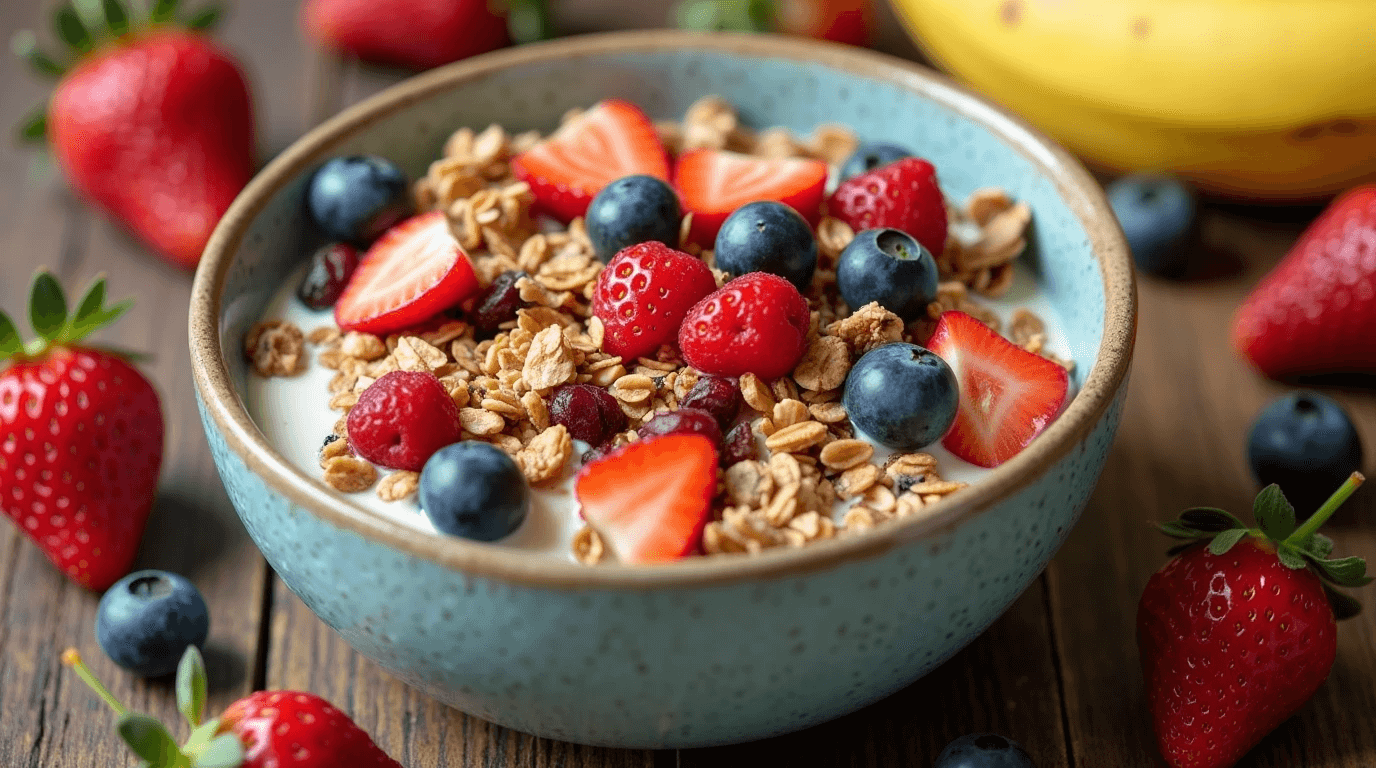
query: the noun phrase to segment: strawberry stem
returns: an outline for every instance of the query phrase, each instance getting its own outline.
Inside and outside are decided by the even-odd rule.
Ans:
[[[1304,524],[1285,539],[1284,544],[1297,545],[1312,536],[1361,485],[1366,478],[1359,472],[1354,472]]]
[[[130,711],[116,699],[112,693],[101,683],[84,663],[75,647],[62,652],[61,660],[63,664],[73,669],[76,674],[109,705],[116,714],[122,717]]]

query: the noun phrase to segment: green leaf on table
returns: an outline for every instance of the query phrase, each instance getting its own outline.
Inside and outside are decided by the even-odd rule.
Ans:
[[[28,143],[34,143],[41,142],[45,139],[47,130],[47,115],[46,104],[36,109],[26,118],[21,123],[18,130],[18,136],[21,142]]]
[[[117,37],[127,34],[130,28],[128,11],[120,0],[103,0],[102,4],[107,28],[111,34]]]
[[[1208,546],[1208,551],[1216,556],[1220,556],[1225,554],[1245,536],[1249,533],[1247,529],[1231,529],[1219,533]]]
[[[174,21],[180,0],[155,0],[155,1],[150,13],[150,20],[155,23],[164,23]]]
[[[207,691],[207,676],[202,655],[194,645],[188,647],[180,660],[176,674],[176,696],[179,710],[193,729],[201,725],[205,707]]]
[[[1223,509],[1208,507],[1196,507],[1185,510],[1180,516],[1179,523],[1197,530],[1212,533],[1216,533],[1235,528],[1243,528],[1247,527],[1240,519]]]
[[[59,38],[72,48],[82,53],[88,52],[93,49],[94,42],[90,32],[82,22],[75,9],[69,5],[63,5],[56,10],[53,17],[54,28]]]
[[[119,719],[117,728],[123,740],[137,756],[155,767],[174,766],[176,757],[179,753],[179,748],[162,723],[151,717],[138,713],[129,713]]]
[[[65,327],[67,318],[67,307],[64,294],[59,284],[52,274],[46,271],[41,271],[36,275],[32,286],[30,300],[30,321],[35,332],[42,338],[50,341],[56,339]]]
[[[548,39],[554,36],[546,0],[507,0],[507,9],[508,31],[513,41],[519,44]]]
[[[1325,578],[1340,586],[1349,587],[1359,587],[1371,583],[1373,578],[1366,576],[1366,562],[1361,558],[1356,556],[1331,560],[1319,560],[1314,563]]]
[[[192,15],[186,22],[187,27],[194,30],[207,31],[211,29],[216,25],[220,18],[222,13],[222,8],[217,5],[211,5]]]
[[[230,733],[225,733],[211,741],[194,759],[192,765],[196,768],[238,768],[244,760],[244,750],[243,745],[237,735]]]
[[[24,348],[22,338],[17,328],[11,319],[4,312],[0,310],[0,360],[20,354]]]
[[[678,28],[711,31],[746,31],[761,32],[770,30],[773,22],[773,9],[769,0],[744,0],[736,2],[716,2],[712,0],[684,0],[675,6],[673,14],[675,24]]]
[[[1258,494],[1254,503],[1254,515],[1263,532],[1276,541],[1282,541],[1296,531],[1295,510],[1285,497],[1279,486],[1271,483]]]
[[[26,60],[34,71],[43,76],[60,77],[65,74],[66,68],[38,48],[37,37],[31,30],[19,30],[11,37],[11,51],[18,57]]]

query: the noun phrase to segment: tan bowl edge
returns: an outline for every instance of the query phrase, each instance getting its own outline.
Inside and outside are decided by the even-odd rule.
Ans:
[[[806,574],[881,555],[898,546],[947,531],[1026,486],[1081,442],[1105,413],[1126,376],[1136,333],[1136,292],[1126,244],[1101,188],[1079,162],[1029,125],[922,66],[862,49],[793,38],[741,34],[646,31],[581,36],[507,49],[460,62],[416,76],[346,110],[307,133],[262,170],[238,196],[213,232],[194,280],[189,319],[191,363],[196,387],[230,449],[278,492],[330,524],[466,574],[533,587],[647,590],[721,585]],[[322,159],[331,147],[378,119],[450,86],[518,64],[603,54],[687,48],[808,61],[835,69],[882,79],[920,94],[982,124],[1011,143],[1052,181],[1087,231],[1105,278],[1106,319],[1097,361],[1065,412],[1030,446],[973,487],[933,506],[930,514],[888,522],[865,534],[819,542],[802,548],[772,549],[758,555],[692,558],[658,566],[585,566],[539,554],[413,530],[339,497],[322,482],[290,465],[262,436],[232,388],[220,343],[221,293],[230,264],[249,223],[281,186]]]

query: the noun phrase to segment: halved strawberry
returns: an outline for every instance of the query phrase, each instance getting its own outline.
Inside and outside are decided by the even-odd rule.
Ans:
[[[634,442],[582,467],[575,481],[575,494],[582,507],[582,515],[623,563],[669,562],[694,552],[709,516],[717,480],[717,455],[712,440],[700,434],[672,434]]]
[[[982,467],[994,467],[1014,456],[1047,427],[1059,412],[1068,392],[1067,371],[1059,365],[1013,344],[973,317],[963,312],[949,311],[942,314],[934,332],[926,346],[947,362],[957,377],[960,393],[956,419],[941,443],[958,457]]]
[[[512,174],[528,183],[536,200],[544,211],[566,222],[585,213],[590,202],[605,185],[622,177],[640,174],[669,180],[669,168],[667,154],[649,117],[635,105],[621,100],[610,99],[599,102],[579,116],[567,122],[552,134],[511,161]]]
[[[367,252],[335,305],[335,321],[342,330],[384,334],[419,323],[451,307],[478,290],[479,285],[471,263],[450,231],[444,212],[434,211],[407,219],[387,231]]]
[[[744,204],[762,200],[779,201],[791,206],[815,226],[818,219],[828,172],[828,166],[822,161],[799,158],[768,158],[725,151],[701,149],[686,151],[678,157],[673,185],[678,189],[684,209],[693,213],[690,240],[705,248],[713,247],[718,230],[729,215]]]

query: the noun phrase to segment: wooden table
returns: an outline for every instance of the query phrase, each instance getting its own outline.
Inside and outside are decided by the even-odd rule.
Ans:
[[[1148,576],[1162,564],[1165,543],[1148,525],[1196,503],[1247,511],[1254,491],[1244,462],[1245,430],[1260,406],[1286,388],[1254,376],[1230,351],[1225,338],[1226,319],[1251,284],[1283,254],[1315,210],[1209,207],[1197,259],[1219,267],[1215,277],[1179,285],[1143,279],[1139,338],[1128,410],[1099,486],[1082,521],[1046,572],[991,629],[947,664],[884,703],[804,733],[740,747],[678,752],[621,751],[562,744],[502,729],[434,703],[391,678],[350,650],[277,580],[239,525],[213,468],[193,404],[185,325],[190,278],[149,255],[119,230],[70,197],[58,176],[32,153],[7,145],[0,149],[0,305],[21,316],[30,274],[40,264],[53,268],[68,287],[108,272],[112,298],[136,297],[140,302],[105,339],[156,355],[148,370],[162,393],[168,426],[163,485],[137,565],[183,572],[201,586],[214,616],[207,653],[215,711],[254,688],[297,688],[319,693],[345,709],[407,768],[478,766],[611,768],[615,766],[928,766],[945,743],[961,733],[992,729],[1025,743],[1041,767],[1134,768],[1158,765],[1144,702],[1134,638],[1136,600]],[[140,682],[116,669],[99,651],[91,634],[98,596],[70,585],[11,525],[0,525],[0,766],[74,768],[133,764],[112,732],[113,717],[57,659],[64,646],[76,645],[126,704],[171,720],[176,716],[172,693],[166,682]],[[396,79],[317,56],[301,41],[288,0],[240,0],[221,33],[244,60],[257,89],[261,145],[278,151],[318,119]],[[1341,626],[1337,667],[1314,700],[1243,762],[1258,768],[1371,768],[1376,756],[1376,610]],[[558,2],[557,22],[566,30],[657,25],[665,3]],[[1366,489],[1328,526],[1341,552],[1376,559],[1376,491]],[[46,91],[13,63],[0,74],[0,125],[13,125]],[[1371,390],[1328,388],[1357,417],[1370,456],[1376,453],[1376,399]],[[0,38],[22,27],[45,28],[47,0],[7,0],[0,4]],[[880,48],[911,56],[914,51],[886,15]],[[1376,604],[1376,587],[1357,595]]]

